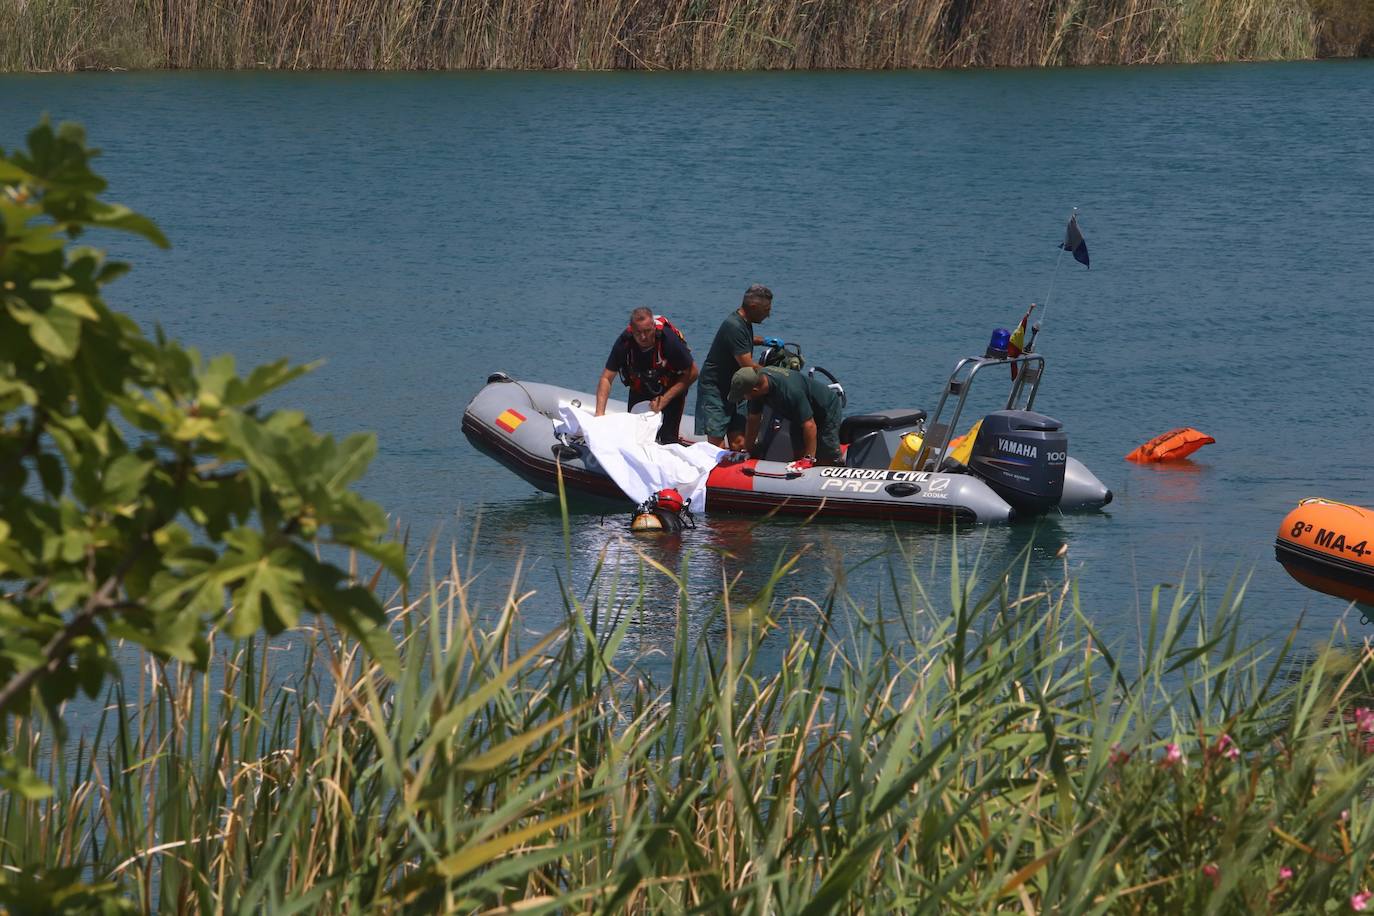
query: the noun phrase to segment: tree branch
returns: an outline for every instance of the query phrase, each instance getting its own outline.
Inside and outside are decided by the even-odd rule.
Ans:
[[[54,673],[62,663],[73,640],[84,631],[102,611],[114,606],[113,595],[148,543],[147,537],[139,540],[97,591],[86,601],[81,610],[52,637],[42,651],[45,662],[14,675],[0,691],[0,714],[6,713],[11,703],[25,692],[41,677]]]

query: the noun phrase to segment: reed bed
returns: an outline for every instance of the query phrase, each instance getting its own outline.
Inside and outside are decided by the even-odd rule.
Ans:
[[[1009,67],[1287,59],[1368,54],[1374,49],[1374,0],[576,0],[246,0],[231,4],[206,0],[0,0],[0,70],[40,70],[182,68],[237,69],[745,69]]]
[[[532,635],[521,621],[535,597],[514,580],[503,606],[484,613],[470,602],[472,580],[452,554],[423,596],[395,604],[403,676],[389,681],[337,632],[311,631],[304,646],[252,641],[224,648],[223,664],[206,674],[145,659],[137,683],[113,692],[99,730],[75,748],[47,747],[36,721],[18,730],[11,749],[44,766],[57,791],[44,801],[0,794],[0,899],[69,883],[73,901],[114,894],[128,909],[197,912],[996,912],[1351,912],[1374,904],[1373,712],[1368,707],[1372,653],[1294,658],[1245,647],[1239,585],[1216,598],[1206,588],[1155,590],[1131,659],[1118,658],[1097,639],[1071,582],[1032,589],[1025,564],[977,588],[978,570],[952,576],[947,597],[932,602],[906,557],[888,558],[894,597],[864,609],[839,586],[814,602],[785,596],[788,559],[758,593],[743,595],[726,580],[712,619],[692,637],[684,577],[644,555],[639,578],[620,582],[604,568],[562,595],[562,625]],[[649,665],[625,651],[627,637],[668,586],[679,604],[673,655]]]

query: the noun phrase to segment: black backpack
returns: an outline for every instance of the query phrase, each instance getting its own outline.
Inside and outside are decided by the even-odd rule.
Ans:
[[[808,377],[814,377],[819,373],[829,388],[838,394],[842,408],[847,406],[847,397],[843,387],[834,375],[822,367],[816,366],[804,370],[805,360],[800,351],[799,345],[794,343],[786,343],[778,347],[767,347],[760,353],[759,364],[766,367],[777,367],[801,372]]]
[[[806,363],[800,351],[799,345],[794,343],[785,343],[780,346],[772,347],[767,347],[761,351],[759,361],[760,366],[783,368],[800,372]]]

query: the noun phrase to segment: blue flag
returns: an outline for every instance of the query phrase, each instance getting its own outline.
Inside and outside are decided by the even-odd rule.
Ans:
[[[1071,252],[1076,261],[1090,268],[1088,248],[1076,221],[1076,214],[1071,215],[1067,228],[1065,241],[1059,246],[1064,250]]]

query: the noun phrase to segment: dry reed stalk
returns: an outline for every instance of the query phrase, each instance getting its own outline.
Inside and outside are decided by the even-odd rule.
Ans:
[[[1323,48],[1370,48],[1374,43],[1374,0],[1348,0],[1353,6],[1310,0],[1180,0],[1166,3],[1135,0],[674,0],[247,0],[234,6],[194,0],[65,0],[61,3],[0,0],[0,10],[15,24],[12,36],[0,38],[0,69],[68,69],[149,61],[172,68],[212,67],[337,68],[769,69],[1036,66],[1306,57]],[[118,42],[110,42],[111,22],[121,24]]]

